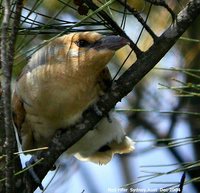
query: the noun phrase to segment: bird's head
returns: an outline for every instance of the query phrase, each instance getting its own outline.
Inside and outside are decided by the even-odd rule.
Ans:
[[[71,33],[60,37],[55,39],[40,49],[33,55],[28,64],[24,69],[20,76],[21,77],[28,72],[32,72],[32,70],[41,68],[45,70],[51,69],[47,67],[51,65],[53,73],[56,73],[56,68],[59,74],[61,69],[56,66],[66,66],[67,71],[73,73],[74,71],[76,76],[82,74],[86,75],[91,75],[96,73],[98,74],[106,65],[114,55],[115,51],[126,45],[128,42],[125,38],[118,36],[104,36],[98,33],[94,32],[77,32],[75,33]],[[46,68],[42,67],[46,66]]]
[[[128,42],[125,38],[118,36],[104,36],[98,33],[94,32],[82,32],[78,33],[72,33],[68,35],[62,36],[62,41],[65,45],[65,51],[67,59],[72,64],[78,69],[79,67],[80,69],[84,68],[87,70],[89,69],[98,71],[103,69],[113,56],[117,50],[126,45]]]

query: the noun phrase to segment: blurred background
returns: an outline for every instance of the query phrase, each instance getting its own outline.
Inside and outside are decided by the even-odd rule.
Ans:
[[[185,186],[183,192],[195,193],[200,192],[200,142],[200,92],[200,22],[199,18],[147,76],[135,87],[133,91],[117,104],[114,110],[116,116],[121,122],[127,133],[135,142],[135,150],[132,154],[114,157],[112,161],[106,165],[98,165],[86,162],[81,162],[71,157],[62,156],[57,162],[57,170],[49,172],[43,182],[44,186],[47,186],[46,193],[84,193],[129,192],[166,192],[163,188],[169,188],[168,192],[176,192],[185,171],[186,173]],[[21,26],[17,40],[14,70],[14,80],[33,53],[42,45],[44,41],[63,34],[80,31],[97,31],[104,34],[117,34],[116,30],[111,27],[108,22],[98,14],[91,14],[94,12],[89,7],[90,1],[72,0],[41,0],[35,1],[25,0],[21,20]],[[140,23],[133,13],[138,13],[148,26],[159,36],[172,23],[172,17],[167,7],[153,5],[142,0],[128,0],[126,1],[116,1],[103,9],[126,33],[138,46],[143,51],[147,50],[153,43],[153,39]],[[137,59],[130,47],[126,46],[118,51],[109,65],[112,77],[116,79],[134,63]],[[186,4],[188,0],[170,0],[166,4],[177,14]],[[111,1],[103,0],[92,1],[99,7]],[[0,18],[2,22],[2,1],[0,1]],[[29,160],[29,156],[22,156],[22,161]],[[135,11],[130,13],[130,8]],[[42,191],[36,189],[37,193]]]

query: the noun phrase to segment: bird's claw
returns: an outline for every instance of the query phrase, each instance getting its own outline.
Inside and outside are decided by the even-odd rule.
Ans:
[[[103,114],[103,113],[100,109],[95,103],[94,105],[94,110],[98,116],[102,116]]]
[[[104,113],[101,111],[99,107],[95,104],[94,107],[94,109],[97,115],[99,116],[103,116]],[[107,119],[110,124],[112,121],[110,117],[109,112],[104,115]]]

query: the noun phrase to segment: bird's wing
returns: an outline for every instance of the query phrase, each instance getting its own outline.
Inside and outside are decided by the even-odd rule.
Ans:
[[[15,127],[16,127],[19,140],[20,144],[21,143],[23,151],[24,150],[29,150],[33,148],[34,148],[34,139],[33,132],[31,126],[28,122],[25,121],[26,113],[25,109],[24,108],[24,103],[22,99],[18,96],[16,92],[14,92],[12,100],[12,108],[13,120]]]

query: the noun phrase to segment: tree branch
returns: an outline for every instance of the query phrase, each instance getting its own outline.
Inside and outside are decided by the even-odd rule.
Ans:
[[[10,35],[9,32],[9,27],[11,15],[11,6],[9,0],[4,0],[4,15],[2,24],[1,45],[1,63],[3,75],[2,83],[2,91],[0,87],[0,95],[2,93],[2,98],[3,106],[2,110],[4,114],[4,121],[0,121],[4,124],[1,129],[5,128],[5,144],[4,144],[6,152],[6,164],[5,162],[6,168],[5,172],[6,182],[5,184],[6,188],[6,193],[10,193],[15,192],[15,184],[14,175],[16,167],[21,163],[19,159],[14,163],[14,153],[17,149],[14,131],[12,123],[11,100],[11,85],[12,73],[12,69],[14,58],[14,51],[17,34],[21,14],[22,6],[22,0],[18,0],[16,3],[16,9],[12,26],[12,30]]]
[[[182,10],[178,15],[177,19],[157,40],[147,51],[142,54],[139,58],[118,80],[114,81],[112,86],[109,92],[104,95],[97,103],[84,112],[82,118],[76,125],[61,131],[61,130],[57,132],[50,145],[49,144],[49,149],[45,152],[41,152],[37,154],[37,159],[43,158],[45,159],[41,163],[34,166],[34,169],[38,175],[38,177],[42,180],[62,153],[75,143],[98,123],[115,105],[119,101],[130,92],[137,83],[156,65],[169,50],[192,23],[197,17],[200,13],[200,0],[190,0],[185,9]],[[33,188],[37,188],[37,184],[33,184]],[[102,112],[101,114],[98,112]]]
[[[3,77],[3,82],[2,86],[3,92],[2,97],[3,101],[4,121],[4,125],[6,137],[5,143],[6,153],[6,168],[5,172],[6,180],[6,185],[5,183],[7,193],[11,193],[14,192],[14,185],[13,187],[14,179],[14,168],[12,160],[13,160],[13,155],[14,149],[13,144],[14,134],[12,126],[11,109],[11,69],[9,65],[8,52],[8,48],[7,41],[9,36],[8,32],[10,13],[10,1],[8,0],[9,1],[4,1],[4,15],[2,24],[1,47],[2,49],[1,54]]]
[[[127,10],[135,16],[135,17],[141,24],[151,36],[152,37],[155,42],[157,38],[157,36],[152,30],[146,23],[146,22],[135,8],[131,7],[126,1],[127,0],[118,0],[119,3],[127,8]]]
[[[165,0],[145,0],[145,1],[155,5],[164,7],[166,10],[167,8],[167,10],[171,15],[173,22],[175,20],[176,16],[172,9],[166,4]]]
[[[3,147],[4,146],[5,138],[4,122],[4,113],[2,98],[2,94],[1,81],[0,84],[0,155],[4,155],[5,153],[5,151]],[[0,176],[5,176],[5,158],[1,157],[0,160]],[[0,183],[0,192],[5,192],[5,185],[4,183]]]

